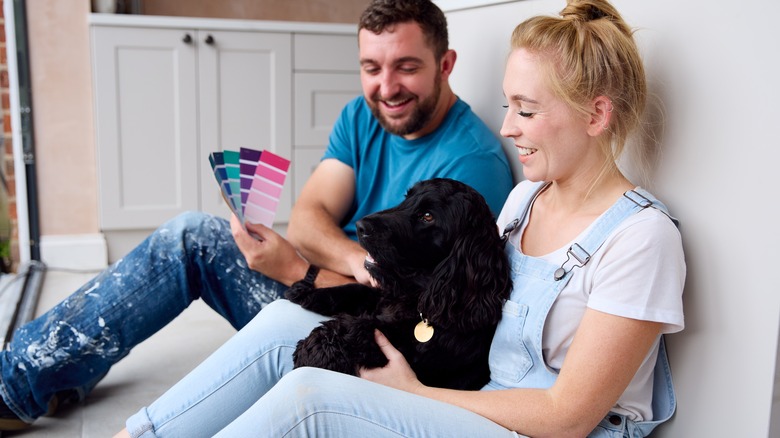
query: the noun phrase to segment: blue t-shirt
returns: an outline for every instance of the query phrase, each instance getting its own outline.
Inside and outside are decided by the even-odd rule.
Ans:
[[[322,159],[335,158],[354,169],[356,180],[356,191],[351,210],[341,225],[349,238],[356,239],[355,222],[369,214],[395,206],[402,201],[408,189],[417,182],[436,177],[456,179],[470,185],[483,195],[496,216],[500,211],[513,185],[512,173],[505,154],[498,139],[464,101],[458,99],[435,131],[413,141],[386,132],[373,115],[364,99],[361,95],[345,106],[330,135],[329,145]]]

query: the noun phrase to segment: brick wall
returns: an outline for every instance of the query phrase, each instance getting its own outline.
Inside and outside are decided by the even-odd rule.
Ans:
[[[0,170],[3,174],[7,185],[7,189],[0,187],[0,190],[6,190],[7,213],[0,209],[0,213],[7,214],[10,221],[11,229],[10,253],[0,257],[7,258],[0,262],[0,267],[6,270],[14,270],[19,260],[15,187],[15,182],[12,135],[11,131],[9,85],[5,31],[6,19],[3,8],[4,0],[0,0],[0,98],[1,102],[0,115],[2,115],[2,154],[0,154]],[[4,216],[0,220],[7,220]],[[7,236],[0,236],[1,239]]]

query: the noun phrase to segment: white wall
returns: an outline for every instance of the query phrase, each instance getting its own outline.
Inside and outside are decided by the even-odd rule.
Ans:
[[[646,62],[652,91],[662,99],[666,112],[659,162],[646,186],[665,202],[680,220],[689,272],[684,297],[687,330],[668,339],[678,401],[677,413],[671,422],[659,428],[656,436],[670,437],[768,436],[772,419],[777,434],[780,408],[773,400],[780,319],[780,289],[778,285],[780,234],[777,230],[780,164],[780,73],[780,2],[755,0],[735,2],[695,0],[690,1],[664,0],[643,1],[613,0],[617,7],[634,29]],[[509,35],[516,24],[532,14],[555,14],[565,6],[565,0],[525,0],[472,9],[447,11],[452,45],[459,56],[451,82],[456,90],[497,133],[503,116],[501,82]],[[437,3],[445,10],[454,0],[441,0]]]

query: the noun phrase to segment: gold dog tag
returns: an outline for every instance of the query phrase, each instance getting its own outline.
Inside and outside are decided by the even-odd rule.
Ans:
[[[427,320],[424,319],[416,325],[414,331],[414,336],[418,342],[424,343],[429,341],[433,336],[434,332],[434,328],[428,324]]]

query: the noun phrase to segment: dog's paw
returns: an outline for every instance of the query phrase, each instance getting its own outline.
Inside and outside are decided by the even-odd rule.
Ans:
[[[356,376],[358,375],[359,367],[354,361],[349,350],[349,346],[344,344],[341,339],[335,337],[329,327],[319,326],[313,330],[307,338],[299,341],[293,354],[294,369],[305,366],[320,368]]]
[[[310,295],[314,288],[303,282],[299,281],[292,284],[290,288],[284,294],[285,298],[294,303],[300,304]]]
[[[388,361],[374,340],[374,330],[376,324],[371,317],[357,317],[341,314],[330,320],[324,322],[319,326],[312,330],[308,337],[298,342],[293,358],[295,368],[303,366],[312,366],[357,376],[361,368],[379,368],[387,365]]]

